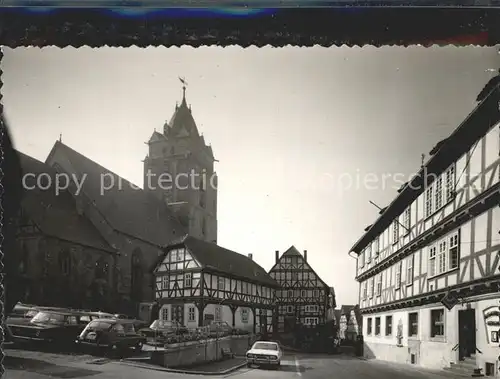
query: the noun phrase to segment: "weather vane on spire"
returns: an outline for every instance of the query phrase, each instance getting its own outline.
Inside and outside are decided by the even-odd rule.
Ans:
[[[186,87],[188,83],[186,82],[185,78],[183,78],[179,77],[179,79],[183,85],[182,90],[183,88],[183,98],[185,98]]]

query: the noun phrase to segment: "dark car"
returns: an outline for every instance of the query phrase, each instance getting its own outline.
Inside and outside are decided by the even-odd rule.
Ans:
[[[41,310],[30,320],[24,323],[9,323],[10,330],[15,341],[37,341],[52,342],[58,344],[72,344],[75,339],[87,325],[91,316],[85,313],[60,310]]]
[[[107,318],[94,320],[90,322],[76,339],[75,342],[82,347],[88,347],[96,349],[103,349],[111,352],[112,351],[122,352],[127,349],[132,348],[140,352],[146,339],[138,333],[134,326],[133,320],[121,319],[111,319]]]

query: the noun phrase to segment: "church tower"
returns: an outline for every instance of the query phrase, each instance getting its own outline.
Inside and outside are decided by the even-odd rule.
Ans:
[[[211,146],[205,143],[204,137],[200,135],[191,111],[191,107],[186,104],[186,82],[181,78],[183,86],[183,96],[181,104],[176,106],[175,111],[170,121],[165,123],[162,134],[155,130],[148,142],[149,152],[144,161],[144,189],[153,193],[168,204],[171,209],[177,214],[191,236],[211,242],[217,242],[217,177],[214,167],[215,160]]]

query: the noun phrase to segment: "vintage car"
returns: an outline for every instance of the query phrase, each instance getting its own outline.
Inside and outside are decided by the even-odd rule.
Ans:
[[[72,344],[76,336],[78,336],[88,323],[91,318],[90,314],[66,310],[41,310],[30,320],[24,323],[8,323],[14,341],[31,341],[48,342],[65,345]]]
[[[156,342],[161,342],[170,337],[177,335],[187,334],[190,331],[184,326],[176,321],[155,320],[149,327],[139,329],[139,333],[145,337],[149,343]]]
[[[133,348],[137,351],[141,351],[146,338],[142,336],[135,330],[133,320],[110,318],[105,319],[97,319],[90,322],[75,340],[76,344],[81,347],[87,347],[93,349],[103,349],[112,352],[122,352],[126,349]]]
[[[279,367],[281,363],[281,359],[283,354],[279,344],[280,343],[268,341],[259,341],[254,343],[250,350],[246,352],[247,366],[250,367],[253,365],[264,366],[272,366]]]
[[[208,328],[210,335],[220,334],[224,335],[231,334],[236,330],[226,322],[224,321],[213,321],[209,324]]]

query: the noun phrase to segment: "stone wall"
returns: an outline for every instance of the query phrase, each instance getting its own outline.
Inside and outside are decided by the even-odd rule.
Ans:
[[[244,355],[249,349],[254,340],[252,336],[245,335],[243,336],[230,336],[217,339],[212,339],[201,341],[195,341],[169,345],[162,351],[153,351],[151,355],[151,362],[169,368],[182,367],[187,367],[208,362],[222,360],[222,349],[230,349],[236,355]]]

